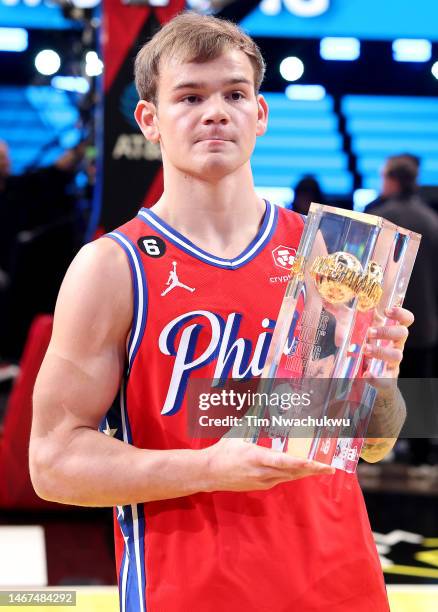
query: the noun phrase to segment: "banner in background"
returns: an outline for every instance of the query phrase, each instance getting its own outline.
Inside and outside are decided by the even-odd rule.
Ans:
[[[123,4],[121,0],[103,0],[101,40],[104,64],[103,93],[101,103],[103,110],[101,165],[99,172],[100,185],[97,190],[101,201],[101,223],[106,231],[111,230],[133,217],[141,206],[150,206],[160,197],[163,188],[161,159],[159,147],[148,142],[141,133],[132,114],[138,99],[134,83],[133,69],[135,56],[143,44],[166,22],[185,7],[185,0],[169,0],[166,6],[155,7],[142,4]]]
[[[436,0],[398,0],[394,1],[370,0],[261,0],[258,6],[240,23],[251,36],[267,36],[293,38],[318,38],[328,36],[355,37],[365,40],[390,40],[398,38],[426,38],[432,41],[438,41],[438,30],[436,26],[438,17],[438,8]]]

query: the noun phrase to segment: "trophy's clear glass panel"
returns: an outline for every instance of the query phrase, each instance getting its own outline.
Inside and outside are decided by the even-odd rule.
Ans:
[[[361,402],[355,397],[350,402],[351,382],[362,374],[362,357],[368,330],[371,325],[381,325],[386,322],[385,308],[402,303],[421,237],[378,217],[312,203],[280,311],[262,378],[261,390],[268,393],[276,390],[276,379],[284,387],[284,380],[294,381],[293,387],[302,389],[316,379],[326,379],[327,385],[318,384],[321,397],[320,415],[331,414],[341,406],[357,425],[357,436],[343,437],[341,429],[331,430],[329,437],[325,428],[317,427],[305,442],[302,438],[283,441],[283,448],[294,454],[307,456],[349,471],[354,471],[359,455],[375,396],[374,389],[363,388]],[[370,367],[378,376],[384,373],[383,363],[373,359]],[[257,431],[248,436],[257,442]]]

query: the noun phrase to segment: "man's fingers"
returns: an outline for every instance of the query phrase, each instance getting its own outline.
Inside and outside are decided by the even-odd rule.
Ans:
[[[402,325],[391,325],[393,326],[375,327],[369,328],[368,335],[370,339],[380,339],[392,341],[395,343],[404,343],[408,336],[408,330],[406,326]]]
[[[297,457],[293,457],[285,453],[267,449],[260,458],[263,466],[282,470],[287,469],[293,466],[299,467],[303,467],[307,463],[307,459]]]
[[[401,325],[408,327],[413,324],[415,318],[412,312],[404,308],[400,307],[395,307],[386,310],[385,313],[387,316],[396,321]]]
[[[306,476],[324,474],[334,474],[336,469],[328,465],[324,464],[314,461],[309,461],[302,467],[295,471],[295,474],[297,471],[299,475]]]
[[[389,346],[378,346],[367,344],[365,350],[365,354],[367,358],[375,358],[383,361],[389,364],[398,364],[401,362],[403,354],[402,350],[398,348]]]
[[[293,472],[302,471],[306,474],[315,473],[334,473],[334,468],[325,464],[319,462],[292,456],[286,453],[282,453],[275,451],[270,451],[263,459],[263,465],[266,467],[284,472]]]
[[[272,469],[270,470],[271,474],[265,476],[269,480],[274,480],[278,479],[279,482],[284,482],[310,476],[323,475],[332,475],[335,473],[335,469],[331,466],[319,464],[316,467],[315,462],[310,461],[306,466],[300,467],[295,466],[295,467],[283,470]]]
[[[271,488],[279,484],[311,476],[315,476],[325,474],[335,474],[335,469],[330,467],[330,471],[325,471],[317,470],[319,471],[303,470],[296,470],[293,474],[281,472],[282,476],[275,476],[266,478],[263,482],[262,488],[267,489]],[[328,466],[324,466],[327,468]]]

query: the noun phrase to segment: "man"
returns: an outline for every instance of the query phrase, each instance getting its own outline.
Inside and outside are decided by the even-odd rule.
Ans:
[[[300,214],[307,215],[309,210],[310,205],[313,201],[322,204],[326,202],[320,186],[316,178],[312,175],[306,175],[298,181],[294,188],[294,200],[289,204],[288,208]]]
[[[271,251],[279,245],[297,248],[303,225],[302,217],[262,201],[254,191],[250,161],[256,138],[266,131],[268,108],[259,91],[265,66],[256,44],[231,23],[187,13],[172,20],[140,51],[136,63],[136,83],[141,98],[134,113],[145,138],[161,146],[164,170],[164,192],[157,204],[118,230],[84,248],[71,266],[60,292],[52,341],[37,382],[30,458],[33,483],[40,496],[66,503],[94,506],[117,506],[115,536],[121,610],[188,611],[317,610],[389,610],[379,563],[357,479],[339,495],[342,478],[329,467],[227,437],[205,448],[187,435],[187,383],[194,378],[244,379],[260,375],[285,287],[269,281],[277,272]],[[374,331],[376,336],[394,340],[395,347],[378,349],[395,377],[412,315],[399,308],[393,316],[401,325]],[[384,391],[381,404],[399,429],[404,408]],[[385,455],[395,440],[368,440],[367,457],[374,461]],[[122,380],[119,403],[108,411]],[[96,430],[103,419],[104,435]],[[166,285],[174,270],[173,283]]]
[[[384,204],[387,200],[395,195],[399,195],[404,198],[408,198],[418,191],[417,179],[420,169],[421,159],[415,155],[408,153],[403,153],[399,155],[389,157],[382,171],[382,186],[381,191],[377,198],[371,202],[366,207],[365,212],[369,214],[374,214],[374,209]]]
[[[436,263],[438,259],[438,215],[420,198],[418,182],[419,160],[414,155],[403,154],[388,158],[383,169],[382,178],[381,201],[365,211],[383,217],[398,225],[408,228],[422,235],[419,251],[405,298],[405,307],[414,312],[421,312],[421,317],[417,318],[408,338],[402,366],[402,376],[411,377],[434,377],[434,352],[438,343],[438,280],[436,272]]]
[[[416,319],[406,344],[403,362],[401,366],[401,376],[411,378],[421,378],[434,377],[438,336],[438,278],[436,272],[436,263],[438,259],[438,215],[419,195],[418,175],[420,166],[419,158],[409,153],[388,157],[382,172],[381,200],[366,211],[381,216],[399,225],[410,229],[422,235],[420,246],[404,302],[406,308],[414,312],[421,312],[421,316]],[[414,477],[429,476],[431,472],[432,457],[430,440],[422,438],[411,438],[410,443],[410,460],[414,467],[408,471]]]

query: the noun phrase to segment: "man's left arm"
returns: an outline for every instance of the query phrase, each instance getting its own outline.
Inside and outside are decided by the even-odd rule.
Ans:
[[[386,367],[383,378],[374,378],[369,371],[365,370],[364,377],[377,389],[378,393],[362,451],[360,456],[368,462],[376,462],[384,458],[394,446],[403,425],[406,415],[406,408],[404,400],[397,386],[397,381],[405,343],[408,336],[408,327],[414,322],[414,315],[408,310],[400,307],[396,307],[386,311],[386,316],[394,323],[370,328],[368,336],[370,340],[386,340],[385,346],[377,346],[373,343],[367,343],[365,354],[367,360],[374,358],[384,360]]]

